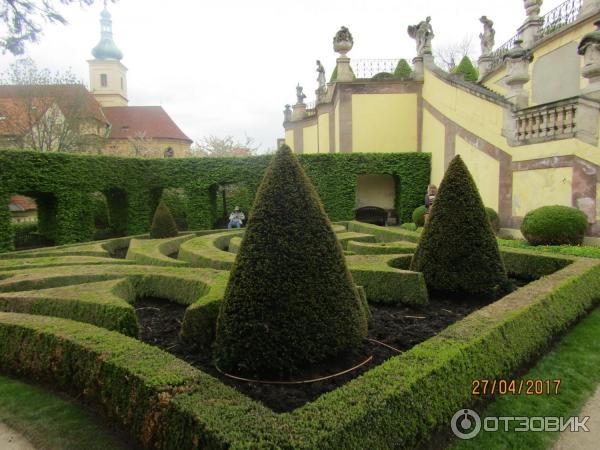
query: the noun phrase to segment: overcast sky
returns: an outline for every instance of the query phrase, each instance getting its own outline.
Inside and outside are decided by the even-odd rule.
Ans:
[[[315,59],[320,59],[325,67],[328,80],[335,63],[331,40],[341,25],[348,26],[354,38],[354,49],[347,55],[354,59],[379,58],[405,58],[410,62],[415,55],[415,43],[406,33],[407,25],[416,24],[430,14],[435,35],[433,48],[459,41],[468,35],[472,36],[476,57],[479,53],[480,15],[487,15],[495,24],[497,47],[512,37],[525,18],[523,0],[306,0],[300,2],[265,0],[232,0],[210,1],[186,0],[120,0],[108,6],[112,16],[115,43],[124,53],[123,63],[128,69],[129,105],[162,105],[187,135],[195,141],[206,135],[232,135],[243,140],[245,134],[255,138],[263,151],[274,147],[276,138],[283,136],[282,113],[285,103],[295,103],[295,86],[299,82],[312,102],[316,86]],[[39,66],[57,70],[71,69],[87,83],[89,79],[87,61],[100,36],[99,15],[103,2],[97,0],[95,6],[83,8],[76,5],[61,8],[69,25],[46,25],[40,44],[27,45],[27,53]],[[562,0],[545,0],[542,15],[561,4]],[[5,69],[15,58],[10,55],[0,55],[0,68]]]

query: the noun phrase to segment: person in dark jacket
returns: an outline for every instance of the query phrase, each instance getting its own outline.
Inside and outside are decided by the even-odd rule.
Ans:
[[[432,184],[431,183],[428,187],[427,192],[425,195],[425,208],[426,206],[425,215],[425,223],[426,225],[429,221],[429,217],[433,203],[437,194],[437,189],[436,185]]]

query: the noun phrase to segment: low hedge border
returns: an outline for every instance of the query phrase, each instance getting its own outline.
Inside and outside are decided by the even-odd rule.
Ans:
[[[509,275],[522,279],[529,280],[537,279],[555,272],[574,262],[577,258],[566,256],[558,256],[547,254],[541,254],[534,251],[500,247],[500,253],[506,268]]]
[[[368,243],[364,242],[350,241],[347,246],[347,250],[353,252],[354,254],[367,255],[390,254],[412,254],[416,249],[417,245],[411,242],[397,241],[399,242],[377,243]]]
[[[228,251],[231,253],[237,254],[238,252],[243,238],[241,236],[237,236],[230,239],[228,247]]]
[[[363,233],[367,233],[375,236],[377,242],[385,242],[404,241],[417,243],[420,238],[421,233],[411,231],[397,227],[383,227],[371,224],[355,221],[345,222],[349,231]]]
[[[226,232],[216,233],[198,237],[188,240],[180,245],[178,259],[186,262],[195,267],[208,267],[223,270],[229,270],[232,266],[235,259],[235,255],[227,251],[231,237],[243,235],[243,231],[228,231]]]
[[[136,262],[105,257],[77,256],[46,256],[48,257],[32,258],[8,259],[0,259],[0,271],[7,271],[20,270],[32,268],[40,268],[64,266],[87,265],[104,265],[108,264],[117,265],[132,265]]]
[[[349,241],[375,243],[377,239],[372,234],[360,233],[349,231],[347,232],[341,232],[336,234],[337,238],[341,245],[344,250],[348,250],[348,245]]]
[[[196,236],[188,234],[171,238],[159,239],[132,239],[129,246],[126,259],[135,261],[141,264],[149,265],[172,266],[179,266],[184,267],[190,265],[185,261],[175,259],[168,256],[179,251],[180,247],[182,243],[195,237]]]
[[[469,406],[475,401],[470,393],[472,379],[505,377],[543,351],[552,340],[600,300],[600,261],[578,259],[566,267],[533,283],[474,313],[409,351],[391,359],[341,387],[290,413],[277,414],[168,354],[123,336],[88,325],[59,319],[0,312],[0,366],[6,371],[50,381],[60,389],[83,394],[85,398],[101,403],[104,410],[145,446],[163,449],[206,448],[386,448],[409,447],[438,427],[446,427],[455,411]]]

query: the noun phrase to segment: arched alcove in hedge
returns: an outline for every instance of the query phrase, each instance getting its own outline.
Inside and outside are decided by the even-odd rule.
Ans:
[[[249,196],[253,196],[270,160],[270,155],[228,158],[145,159],[11,150],[0,150],[0,205],[7,205],[10,194],[16,192],[37,192],[52,197],[45,197],[47,209],[42,212],[48,219],[45,228],[50,235],[54,235],[56,245],[90,240],[94,235],[93,209],[88,196],[94,192],[103,192],[107,199],[111,226],[121,234],[139,234],[148,232],[153,213],[164,189],[177,188],[184,190],[187,200],[186,216],[189,229],[204,229],[213,227],[217,212],[213,186],[230,183],[243,186]],[[313,183],[331,220],[351,220],[354,216],[357,175],[373,173],[392,175],[397,181],[396,208],[401,221],[410,221],[411,212],[422,203],[422,197],[429,182],[430,166],[430,155],[426,153],[406,153],[352,154],[337,154],[298,155],[298,159]],[[0,208],[0,252],[14,249],[14,237],[8,208]]]

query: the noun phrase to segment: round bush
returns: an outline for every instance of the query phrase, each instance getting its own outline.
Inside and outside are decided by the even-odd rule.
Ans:
[[[417,225],[414,223],[405,223],[401,225],[400,228],[405,229],[411,231],[416,231],[417,229]]]
[[[560,245],[564,244],[577,245],[581,244],[588,225],[587,216],[581,211],[575,208],[571,207],[556,205],[540,207],[527,213],[521,225],[521,231],[527,240],[532,245]]]
[[[412,219],[414,223],[417,227],[423,227],[425,222],[425,216],[426,208],[424,205],[418,207],[414,210],[412,215]]]
[[[486,213],[492,227],[492,230],[496,233],[498,233],[500,227],[498,214],[494,209],[489,207],[485,207]]]

